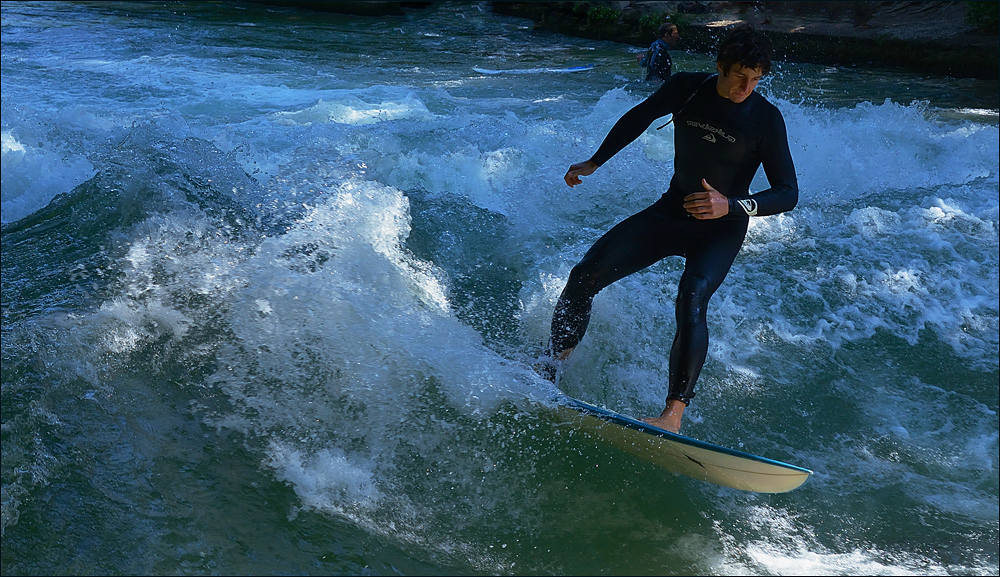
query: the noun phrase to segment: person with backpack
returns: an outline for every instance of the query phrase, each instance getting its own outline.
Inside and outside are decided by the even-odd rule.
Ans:
[[[675,24],[665,23],[660,26],[657,33],[657,37],[640,61],[640,66],[646,70],[646,74],[644,80],[648,81],[653,79],[666,80],[672,73],[672,62],[669,52],[669,48],[675,45],[680,38],[678,28]]]

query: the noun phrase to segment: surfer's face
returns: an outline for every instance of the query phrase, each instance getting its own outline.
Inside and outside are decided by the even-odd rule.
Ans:
[[[741,103],[751,94],[764,74],[761,68],[752,69],[743,67],[739,64],[734,64],[730,69],[727,75],[720,64],[716,64],[719,74],[717,85],[717,91],[719,95],[736,103]]]
[[[672,46],[676,45],[676,44],[679,39],[679,34],[678,30],[676,26],[673,26],[668,29],[668,31],[660,38]]]

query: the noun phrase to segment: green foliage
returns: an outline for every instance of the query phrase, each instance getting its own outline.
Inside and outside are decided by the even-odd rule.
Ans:
[[[669,16],[669,21],[677,25],[679,30],[679,34],[683,35],[684,28],[690,24],[695,18],[691,15],[681,13],[677,13]]]
[[[661,24],[669,22],[677,25],[681,35],[683,35],[684,27],[692,22],[692,17],[688,15],[680,13],[671,14],[672,13],[666,11],[657,13],[648,13],[639,18],[639,28],[644,31],[648,30],[655,34]]]
[[[592,6],[587,13],[587,19],[589,24],[594,24],[598,25],[605,24],[609,24],[617,21],[621,16],[621,12],[608,6]]]
[[[966,14],[965,18],[968,23],[974,25],[980,30],[984,32],[996,34],[1000,33],[1000,4],[994,0],[987,0],[985,1],[970,1],[966,2]]]
[[[659,25],[667,21],[670,16],[669,12],[663,12],[661,13],[649,13],[640,17],[639,21],[639,25],[642,30],[649,29],[655,32],[658,29]]]

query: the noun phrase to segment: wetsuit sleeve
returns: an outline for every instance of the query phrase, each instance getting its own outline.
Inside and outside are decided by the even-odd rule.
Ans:
[[[678,106],[678,95],[683,93],[678,87],[679,83],[673,80],[679,77],[673,76],[649,97],[625,113],[612,128],[595,154],[589,160],[600,166],[637,138],[657,119],[675,111]]]
[[[798,190],[797,179],[788,144],[785,124],[778,108],[774,108],[765,130],[760,149],[761,160],[770,188],[750,195],[729,198],[730,215],[739,217],[750,216],[765,216],[777,214],[791,210],[796,206],[798,199]]]

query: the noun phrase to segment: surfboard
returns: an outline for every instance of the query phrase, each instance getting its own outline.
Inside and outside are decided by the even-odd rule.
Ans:
[[[483,74],[488,74],[492,75],[501,74],[526,74],[549,73],[565,73],[586,71],[593,70],[598,65],[592,64],[560,68],[536,68],[514,69],[508,69],[504,70],[473,67],[473,71]]]
[[[574,418],[576,427],[591,433],[601,440],[625,452],[657,465],[669,471],[714,484],[752,492],[779,493],[790,491],[802,485],[813,472],[809,469],[704,442],[658,428],[624,415],[566,396],[562,401],[566,417]]]

